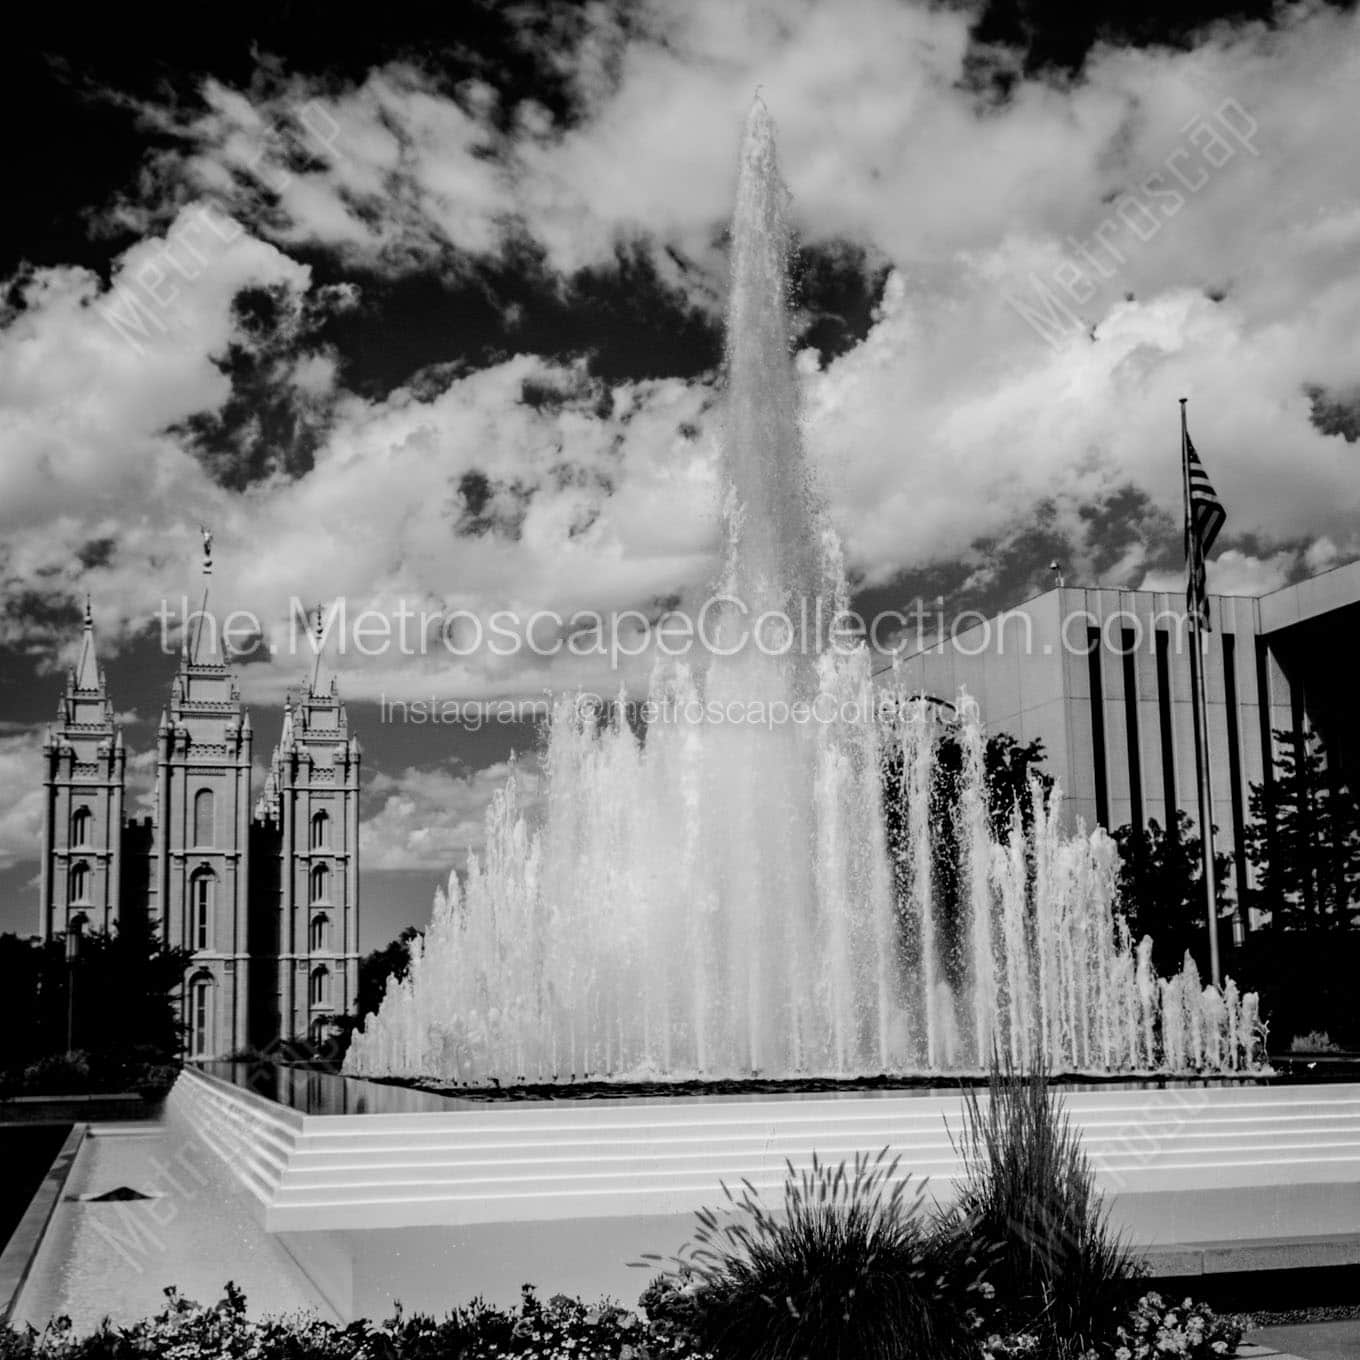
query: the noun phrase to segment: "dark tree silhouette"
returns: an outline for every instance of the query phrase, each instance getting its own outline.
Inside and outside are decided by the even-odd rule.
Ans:
[[[189,951],[162,945],[145,922],[131,917],[113,932],[86,934],[75,967],[68,967],[63,940],[44,942],[8,935],[0,936],[0,1065],[11,1085],[32,1085],[25,1071],[66,1054],[70,984],[75,984],[72,1042],[85,1074],[60,1069],[51,1078],[58,1084],[77,1081],[92,1089],[113,1089],[136,1081],[139,1070],[176,1063],[182,1047],[182,1027],[176,1016],[175,997],[191,955]]]
[[[1281,929],[1343,930],[1353,928],[1360,917],[1360,803],[1329,762],[1315,733],[1302,740],[1286,729],[1274,732],[1277,746],[1271,781],[1251,786],[1244,850],[1256,876],[1255,906],[1271,913],[1271,923]]]
[[[1156,819],[1150,819],[1143,830],[1126,825],[1113,832],[1121,857],[1118,885],[1121,906],[1134,942],[1151,935],[1154,967],[1163,975],[1178,971],[1188,948],[1202,971],[1207,973],[1208,957],[1202,842],[1188,813],[1178,809],[1174,834],[1169,834]],[[1228,888],[1232,867],[1231,855],[1215,852],[1215,882],[1221,945],[1230,939],[1231,904]]]
[[[390,977],[403,978],[408,970],[410,944],[415,939],[423,936],[423,931],[413,926],[407,926],[394,941],[381,948],[370,952],[360,960],[357,1001],[357,1021],[361,1023],[366,1016],[378,1011]]]

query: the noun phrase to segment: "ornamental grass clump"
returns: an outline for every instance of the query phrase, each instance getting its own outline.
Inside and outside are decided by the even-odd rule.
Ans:
[[[988,1292],[982,1259],[965,1235],[937,1231],[923,1207],[924,1186],[911,1191],[909,1177],[898,1177],[898,1160],[886,1150],[831,1167],[814,1157],[811,1169],[799,1173],[789,1164],[781,1210],[769,1209],[748,1181],[737,1194],[724,1185],[726,1208],[701,1210],[693,1242],[670,1262],[642,1299],[649,1316],[691,1331],[694,1341],[724,1360],[942,1360],[977,1354],[982,1321],[977,1307]]]
[[[1088,1160],[1041,1063],[1026,1075],[993,1062],[985,1102],[971,1088],[965,1095],[961,1136],[954,1141],[965,1168],[960,1195],[947,1217],[991,1248],[989,1277],[996,1290],[1000,1330],[1038,1335],[1049,1356],[1081,1355],[1107,1345],[1131,1304],[1138,1268],[1128,1249],[1110,1227]]]

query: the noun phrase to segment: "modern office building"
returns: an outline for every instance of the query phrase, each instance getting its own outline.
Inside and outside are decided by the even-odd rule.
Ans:
[[[1165,827],[1181,808],[1198,824],[1189,631],[1183,593],[1059,587],[902,658],[901,671],[910,689],[952,700],[962,686],[977,700],[987,725],[1025,740],[1043,739],[1048,768],[1061,782],[1069,821],[1114,828],[1155,819]],[[1234,899],[1247,902],[1251,870],[1241,852],[1252,784],[1269,785],[1280,740],[1299,743],[1315,732],[1325,749],[1329,776],[1360,788],[1360,738],[1355,701],[1347,701],[1349,640],[1360,627],[1360,561],[1257,597],[1210,596],[1212,627],[1205,644],[1210,770],[1218,849],[1234,855]]]

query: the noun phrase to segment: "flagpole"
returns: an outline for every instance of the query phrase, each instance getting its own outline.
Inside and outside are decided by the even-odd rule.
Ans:
[[[1200,816],[1203,875],[1206,897],[1206,919],[1209,937],[1211,980],[1216,989],[1222,986],[1217,915],[1215,862],[1212,811],[1212,780],[1209,756],[1207,691],[1201,639],[1200,610],[1190,609],[1191,651],[1196,777]],[[1199,551],[1197,533],[1192,516],[1189,467],[1186,398],[1180,398],[1183,486],[1188,573],[1193,573]]]

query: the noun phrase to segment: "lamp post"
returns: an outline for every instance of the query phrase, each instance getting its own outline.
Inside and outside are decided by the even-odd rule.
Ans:
[[[69,922],[66,937],[66,957],[68,981],[67,1052],[68,1058],[74,1053],[75,987],[76,967],[80,956],[86,919],[83,914],[78,914]]]

